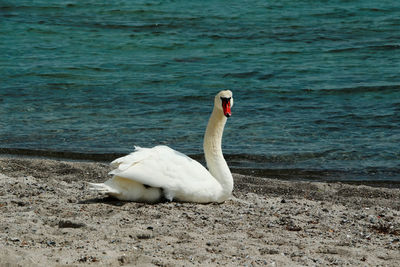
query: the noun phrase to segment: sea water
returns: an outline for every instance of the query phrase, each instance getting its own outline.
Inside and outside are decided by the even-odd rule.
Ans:
[[[195,157],[202,153],[202,138],[212,108],[214,94],[223,89],[232,89],[235,102],[224,133],[223,151],[232,168],[270,171],[272,176],[366,181],[371,180],[400,181],[400,0],[375,1],[368,0],[348,1],[196,1],[127,1],[80,1],[70,0],[4,1],[0,3],[0,147],[9,151],[16,149],[72,152],[85,154],[130,153],[135,145],[147,147],[164,144]]]

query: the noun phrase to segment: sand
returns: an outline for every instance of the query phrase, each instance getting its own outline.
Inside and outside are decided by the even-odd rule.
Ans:
[[[376,188],[361,185],[357,186],[339,183],[297,182],[247,176],[234,174],[235,184],[234,197],[222,204],[202,204],[167,202],[152,205],[140,203],[118,201],[88,190],[87,181],[100,182],[107,179],[108,165],[100,163],[59,161],[59,160],[1,157],[0,162],[0,266],[7,266],[230,266],[329,266],[333,265],[372,266],[400,266],[400,189]]]

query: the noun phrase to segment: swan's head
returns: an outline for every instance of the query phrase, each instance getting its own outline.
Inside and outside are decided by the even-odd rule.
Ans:
[[[233,105],[233,99],[232,92],[229,90],[223,90],[225,91],[220,91],[215,97],[214,106],[218,109],[222,112],[223,112],[224,116],[229,117],[231,116],[231,108]]]

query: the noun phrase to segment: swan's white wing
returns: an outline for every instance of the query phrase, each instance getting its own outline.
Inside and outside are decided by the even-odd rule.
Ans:
[[[153,187],[163,188],[167,198],[171,200],[175,198],[182,200],[207,202],[216,200],[222,189],[220,184],[216,180],[201,164],[185,155],[166,146],[157,146],[152,148],[142,148],[136,147],[135,152],[115,160],[111,164],[115,169],[109,173],[116,176],[126,178]]]

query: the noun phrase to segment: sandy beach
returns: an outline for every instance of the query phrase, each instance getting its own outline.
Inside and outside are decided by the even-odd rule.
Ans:
[[[400,266],[400,190],[338,183],[298,182],[254,177],[234,174],[235,184],[234,197],[222,204],[202,204],[167,202],[150,205],[148,204],[118,201],[88,190],[87,182],[102,182],[108,178],[109,165],[103,163],[63,161],[59,160],[1,157],[0,162],[0,266],[219,266],[382,266]]]

